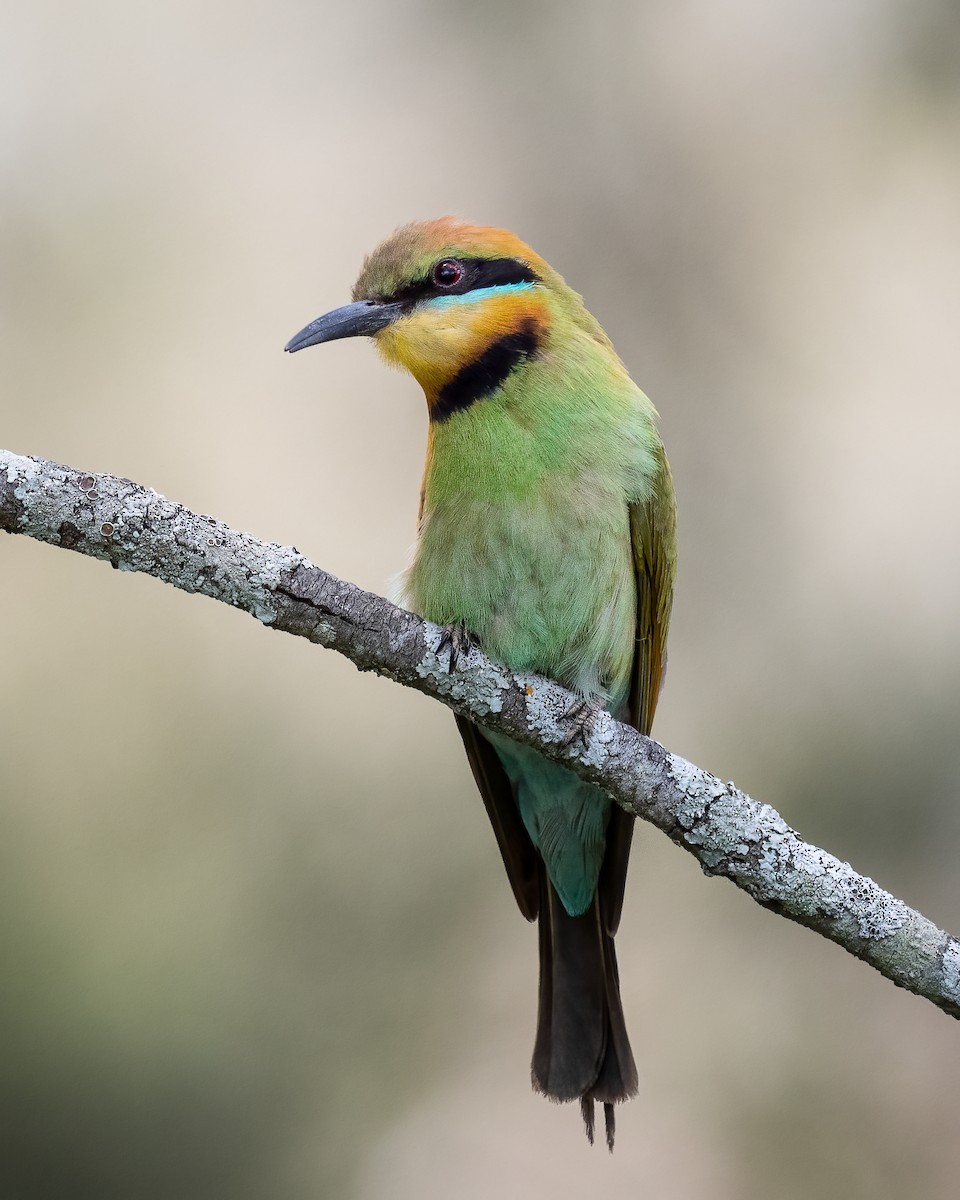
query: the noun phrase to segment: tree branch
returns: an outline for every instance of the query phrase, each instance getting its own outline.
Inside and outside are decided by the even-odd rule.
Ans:
[[[777,813],[602,712],[582,746],[565,746],[565,714],[577,698],[550,680],[508,671],[475,649],[459,657],[453,674],[436,626],[315,567],[295,549],[262,542],[213,519],[192,512],[131,481],[0,451],[0,528],[108,561],[116,568],[147,573],[188,592],[198,592],[248,612],[269,627],[297,635],[345,654],[360,670],[372,670],[442,701],[459,713],[537,749],[608,792],[618,804],[654,825],[698,859],[706,873],[725,876],[765,907],[813,929],[871,965],[896,984],[926,998],[954,1017],[960,1017],[960,942],[842,861],[802,840]]]

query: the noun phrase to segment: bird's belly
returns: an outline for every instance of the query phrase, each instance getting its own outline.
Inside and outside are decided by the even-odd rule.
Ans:
[[[412,566],[406,576],[406,598],[411,607],[439,625],[461,622],[478,637],[486,652],[514,669],[541,672],[617,708],[626,699],[633,656],[636,596],[627,504],[619,496],[594,497],[586,502],[559,502],[555,496],[512,505],[464,500],[427,514]]]

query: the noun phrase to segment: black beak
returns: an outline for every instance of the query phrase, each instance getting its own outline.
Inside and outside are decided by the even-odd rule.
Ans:
[[[405,306],[396,302],[380,302],[367,300],[353,303],[327,313],[313,321],[292,338],[285,347],[285,351],[292,353],[313,345],[354,336],[371,336],[384,328],[402,315]]]

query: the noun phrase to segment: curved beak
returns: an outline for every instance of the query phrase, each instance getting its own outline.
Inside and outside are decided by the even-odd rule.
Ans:
[[[313,321],[293,337],[285,346],[285,351],[292,353],[313,345],[354,336],[371,336],[384,328],[403,314],[404,306],[398,302],[381,302],[365,300],[350,304],[327,313]]]

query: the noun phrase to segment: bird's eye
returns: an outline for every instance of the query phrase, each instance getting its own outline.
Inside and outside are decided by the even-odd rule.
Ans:
[[[458,261],[451,259],[444,259],[434,267],[433,274],[434,283],[440,287],[449,288],[454,286],[461,280],[463,273],[463,267]]]

